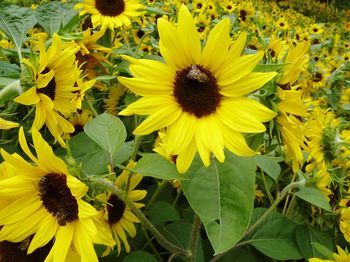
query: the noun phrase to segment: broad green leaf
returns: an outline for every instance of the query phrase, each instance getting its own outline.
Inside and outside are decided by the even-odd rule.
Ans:
[[[108,153],[110,161],[112,161],[115,159],[117,151],[126,139],[126,131],[123,123],[119,118],[106,113],[103,113],[87,123],[84,127],[84,132],[95,142]]]
[[[229,152],[226,152],[226,159],[224,163],[218,163],[215,159],[208,168],[205,168],[198,158],[194,161],[188,172],[183,175],[190,179],[182,182],[182,187],[186,197],[194,211],[198,214],[202,221],[210,241],[214,249],[216,254],[224,252],[233,247],[241,238],[249,224],[252,212],[254,196],[255,180],[255,172],[256,168],[254,159],[239,157]]]
[[[68,3],[63,3],[56,1],[50,1],[52,2],[45,3],[39,6],[35,11],[35,16],[38,22],[45,30],[50,36],[55,32],[59,32],[59,28],[66,26],[69,22],[78,12],[73,8],[75,4],[74,2]]]
[[[143,251],[133,251],[133,252],[125,257],[122,261],[125,262],[141,262],[139,261],[146,262],[157,262],[158,260],[151,254],[147,252]]]
[[[163,234],[165,237],[173,243],[185,249],[187,249],[190,238],[192,226],[192,223],[182,220],[183,221],[179,221],[173,222],[168,224],[162,228]],[[195,261],[198,262],[203,262],[208,261],[204,259],[203,248],[202,239],[199,237],[198,241]]]
[[[259,167],[268,175],[273,179],[274,179],[276,182],[281,172],[281,170],[280,166],[277,161],[271,158],[266,155],[258,155],[254,157],[254,158],[258,167]]]
[[[328,211],[331,211],[331,208],[326,198],[320,190],[316,188],[306,187],[301,187],[298,191],[293,194],[311,204],[324,209]]]
[[[184,175],[180,175],[177,170],[175,165],[160,155],[155,153],[146,153],[148,154],[143,154],[141,159],[137,163],[133,170],[135,172],[139,173],[144,176],[154,177],[155,178],[167,180],[183,180],[188,178]]]
[[[300,251],[294,238],[297,224],[285,217],[281,214],[277,212],[272,212],[263,223],[259,226],[257,230],[255,231],[244,240],[249,242],[249,244],[253,246],[262,253],[274,259],[281,260],[300,259],[303,257]],[[254,210],[251,224],[254,224],[258,218],[267,210],[263,208],[258,208]]]
[[[317,242],[313,242],[309,243],[315,248],[320,255],[321,253],[321,257],[323,257],[327,259],[333,259],[333,252],[329,249],[323,245]]]
[[[302,225],[297,228],[296,233],[296,238],[299,248],[305,259],[307,259],[315,257],[324,259],[328,259],[329,257],[324,256],[321,252],[318,251],[314,245],[317,243],[322,245],[328,248],[333,250],[333,240],[331,236],[325,232],[319,230],[308,226],[307,226]]]
[[[262,254],[253,247],[252,247],[248,245],[243,245],[245,246],[238,247],[233,249],[226,253],[220,261],[225,262],[233,262],[231,261],[238,262],[271,262],[271,259]]]
[[[152,223],[155,225],[162,225],[166,222],[172,221],[176,221],[180,220],[180,216],[179,215],[178,210],[169,203],[164,201],[158,201],[151,206],[147,212],[147,215]]]
[[[71,151],[72,155],[78,163],[82,163],[82,170],[86,172],[89,175],[95,175],[107,172],[107,166],[109,163],[108,156],[104,150],[97,144],[92,140],[83,132],[81,132],[69,140],[69,144]]]
[[[2,105],[11,100],[15,97],[19,95],[21,93],[22,89],[20,85],[20,80],[13,80],[12,78],[12,82],[0,90],[0,105]]]
[[[16,5],[0,4],[0,30],[4,32],[13,42],[15,46],[19,59],[22,59],[21,50],[23,43],[26,39],[26,34],[37,22],[32,9],[31,8],[23,7]]]
[[[0,61],[0,76],[3,76],[0,78],[6,77],[6,79],[10,79],[14,80],[11,78],[19,79],[21,72],[21,70],[19,66],[15,64],[8,63],[3,61]],[[1,80],[0,85],[0,86],[3,85]]]
[[[134,149],[134,141],[130,141],[122,144],[117,153],[114,159],[114,163],[116,164],[120,164],[125,161],[128,160],[130,156],[131,156]]]

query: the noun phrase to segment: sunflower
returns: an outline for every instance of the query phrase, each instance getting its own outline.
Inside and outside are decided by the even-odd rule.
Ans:
[[[91,20],[94,28],[101,27],[101,30],[108,28],[112,30],[117,27],[126,26],[131,26],[131,19],[135,18],[143,13],[143,12],[139,10],[143,7],[137,0],[83,0],[83,2],[75,5],[75,9],[83,9],[80,11],[80,15],[91,14]]]
[[[119,83],[117,86],[118,87],[113,87],[109,89],[109,93],[108,98],[104,100],[105,105],[104,105],[106,112],[113,115],[117,115],[119,111],[117,107],[118,107],[121,99],[125,94],[126,92],[126,87]]]
[[[0,118],[0,130],[7,130],[18,127],[19,125],[18,123],[11,121],[6,120],[2,118]]]
[[[306,54],[310,46],[308,42],[303,42],[296,45],[297,46],[290,45],[287,52],[288,52],[283,61],[282,57],[286,54],[281,52],[279,59],[282,62],[286,64],[283,69],[283,73],[282,77],[278,81],[279,86],[288,85],[292,85],[296,81],[297,81],[301,73],[301,72],[305,71],[305,68],[309,61],[309,56]]]
[[[54,33],[51,45],[46,52],[44,42],[39,42],[40,55],[38,59],[32,62],[26,59],[22,60],[33,73],[33,78],[35,85],[19,96],[14,99],[17,102],[26,105],[35,105],[36,108],[34,121],[32,127],[39,131],[45,123],[51,133],[62,146],[66,146],[61,136],[66,133],[70,133],[74,132],[74,127],[62,116],[69,116],[71,113],[76,112],[76,108],[71,101],[76,97],[76,93],[81,89],[76,84],[82,80],[79,78],[80,72],[75,61],[75,54],[79,48],[70,46],[64,47],[59,36]]]
[[[0,231],[0,241],[20,242],[33,235],[26,252],[30,254],[52,241],[54,241],[46,260],[64,261],[69,250],[73,250],[80,255],[82,261],[97,261],[92,239],[97,232],[92,216],[97,214],[96,209],[81,199],[88,190],[87,186],[77,179],[69,174],[65,163],[55,155],[50,147],[34,127],[32,131],[33,143],[37,156],[33,155],[29,148],[22,127],[19,132],[19,140],[21,147],[26,154],[34,163],[29,163],[17,154],[10,155],[1,148],[1,155],[15,172],[15,176],[0,181],[0,198],[12,197],[17,199],[0,211],[0,225],[4,225]]]
[[[340,123],[340,120],[336,118],[333,112],[328,109],[315,108],[312,113],[310,118],[306,124],[307,129],[305,135],[308,139],[308,150],[309,154],[308,161],[313,160],[317,163],[317,166],[322,167],[325,163],[330,162],[334,159],[337,154],[336,141],[337,137],[336,130]]]
[[[117,245],[118,255],[121,250],[121,243],[124,244],[126,252],[130,252],[130,246],[128,242],[126,232],[132,237],[135,237],[136,233],[136,229],[134,223],[140,223],[139,219],[134,215],[129,207],[113,193],[107,195],[105,194],[99,195],[98,198],[106,204],[99,212],[96,218],[98,231],[101,231],[108,235],[113,236]],[[135,202],[141,200],[146,196],[147,192],[146,190],[135,190],[136,186],[141,182],[142,176],[138,174],[131,174],[125,170],[116,178],[115,185],[122,190],[127,190],[126,195],[134,203],[137,208],[142,208],[144,204]],[[128,170],[133,168],[137,164],[134,162],[130,162],[127,166]],[[107,255],[110,251],[109,247],[104,254]]]
[[[234,153],[243,156],[249,156],[254,155],[254,151],[250,149],[241,133],[258,133],[267,130],[261,122],[270,120],[277,114],[255,100],[243,96],[260,88],[275,76],[276,72],[261,73],[252,71],[264,55],[264,51],[253,55],[240,56],[246,40],[246,34],[242,33],[229,49],[230,41],[230,20],[226,18],[217,24],[209,34],[207,43],[202,51],[198,33],[196,29],[194,20],[186,7],[182,5],[180,9],[177,27],[162,18],[158,19],[158,29],[160,37],[160,51],[166,63],[144,59],[136,59],[123,56],[132,63],[129,68],[135,78],[119,77],[119,81],[135,93],[143,97],[120,112],[121,116],[134,114],[149,115],[134,131],[134,135],[145,135],[166,127],[167,149],[169,155],[183,155],[187,161],[177,161],[177,169],[182,173],[187,170],[197,150],[205,166],[210,166],[210,153],[212,152],[221,163],[225,160],[224,151],[225,147]]]

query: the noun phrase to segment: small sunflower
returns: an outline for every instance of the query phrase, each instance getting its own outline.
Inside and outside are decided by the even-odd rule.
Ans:
[[[336,128],[340,125],[340,120],[336,118],[333,112],[328,109],[315,108],[312,113],[310,118],[306,124],[307,129],[304,135],[309,139],[308,146],[308,150],[309,154],[308,161],[312,159],[317,163],[317,166],[322,167],[325,163],[330,162],[334,159],[337,154],[336,143]]]
[[[109,89],[109,93],[108,98],[104,100],[105,106],[104,106],[107,113],[114,115],[116,115],[120,112],[119,111],[117,107],[119,106],[121,98],[125,95],[126,91],[126,87],[119,83],[117,86],[118,87],[113,87]]]
[[[134,215],[129,207],[125,205],[125,203],[114,194],[102,194],[97,197],[106,204],[96,217],[98,230],[110,235],[115,239],[117,246],[118,254],[120,253],[122,243],[124,244],[126,252],[130,252],[130,246],[128,242],[126,232],[127,232],[130,237],[135,237],[136,233],[135,223],[140,223],[139,219]],[[136,186],[141,182],[142,176],[138,174],[131,174],[125,170],[116,178],[115,185],[122,190],[128,190],[125,195],[134,203],[137,208],[142,208],[144,204],[136,202],[141,200],[146,196],[147,192],[146,190],[135,190]],[[132,169],[136,164],[135,162],[130,162],[127,166],[128,169]],[[111,248],[108,248],[104,254],[108,254]]]
[[[29,163],[17,154],[11,155],[1,149],[2,156],[15,172],[15,176],[0,181],[0,197],[12,197],[17,198],[14,202],[0,211],[0,225],[4,225],[0,231],[0,241],[20,242],[33,235],[27,249],[28,255],[52,241],[54,241],[46,260],[65,261],[68,251],[73,250],[78,253],[82,261],[97,261],[97,256],[95,252],[92,240],[97,231],[92,218],[98,213],[93,207],[81,199],[88,190],[86,185],[68,173],[67,167],[63,161],[54,154],[51,148],[36,129],[32,129],[33,143],[37,156],[33,155],[29,148],[22,127],[19,133],[19,141],[22,149],[33,163]]]
[[[131,24],[131,20],[139,16],[144,12],[140,11],[143,6],[136,0],[83,0],[83,2],[75,5],[75,9],[83,9],[80,11],[80,15],[91,14],[91,18],[92,24],[94,28],[101,27],[101,31],[109,27],[112,31],[115,28],[120,27],[124,25],[129,27]]]
[[[309,61],[309,57],[307,53],[310,46],[308,42],[303,42],[296,45],[297,46],[290,45],[287,51],[287,55],[285,57],[283,61],[282,58],[286,53],[281,53],[279,59],[282,62],[286,64],[283,69],[283,73],[282,77],[278,80],[278,84],[283,86],[284,85],[292,85],[296,81],[297,81],[300,75],[305,69]]]
[[[15,98],[15,102],[27,105],[35,105],[36,108],[34,121],[32,127],[39,131],[45,123],[51,133],[62,146],[66,146],[61,136],[66,133],[70,133],[74,132],[74,127],[62,116],[69,116],[71,113],[76,112],[76,108],[72,101],[76,96],[76,94],[80,89],[77,85],[78,82],[83,81],[79,78],[80,72],[75,61],[75,54],[79,48],[70,46],[64,47],[59,36],[54,33],[51,45],[46,52],[44,42],[39,42],[39,46],[40,54],[38,59],[32,62],[26,59],[22,60],[33,73],[34,86],[19,96]]]
[[[123,115],[131,115],[135,114],[150,115],[135,129],[134,134],[145,135],[166,127],[167,150],[170,155],[183,155],[188,161],[177,161],[177,168],[182,173],[187,170],[197,150],[205,166],[210,166],[210,153],[212,152],[221,163],[225,160],[224,147],[241,156],[250,156],[255,154],[246,143],[242,133],[258,133],[267,130],[262,123],[271,119],[277,114],[255,100],[243,96],[260,88],[275,76],[276,72],[261,73],[252,71],[262,58],[265,52],[259,52],[253,55],[240,56],[246,41],[246,34],[242,33],[230,48],[230,20],[226,18],[216,25],[210,33],[206,44],[202,51],[199,35],[196,29],[195,23],[188,9],[183,4],[180,9],[177,27],[162,18],[158,20],[158,29],[160,37],[160,51],[166,63],[144,59],[136,59],[123,56],[132,63],[129,68],[135,78],[119,77],[119,81],[135,93],[143,97],[119,113]]]

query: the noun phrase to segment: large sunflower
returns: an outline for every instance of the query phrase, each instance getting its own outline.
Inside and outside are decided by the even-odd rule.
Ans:
[[[40,54],[38,60],[31,62],[25,58],[23,62],[30,68],[33,74],[33,79],[36,84],[24,93],[14,99],[17,102],[26,105],[36,105],[35,118],[33,124],[33,128],[40,130],[45,123],[50,132],[61,145],[66,146],[61,136],[66,133],[70,133],[74,132],[74,127],[62,116],[67,116],[76,111],[74,104],[70,102],[77,96],[74,94],[80,90],[76,83],[80,81],[79,79],[80,73],[75,60],[75,54],[79,49],[79,47],[63,47],[60,37],[54,33],[51,46],[46,50],[43,42],[38,43]]]
[[[97,232],[92,216],[96,215],[97,211],[90,205],[81,199],[88,190],[87,186],[77,179],[69,174],[65,163],[59,158],[55,156],[51,148],[36,129],[32,129],[33,143],[37,156],[32,155],[24,135],[22,127],[19,133],[20,144],[25,154],[35,163],[29,163],[17,154],[11,155],[1,149],[2,156],[15,172],[15,176],[0,181],[0,198],[14,197],[16,200],[0,211],[0,225],[4,225],[0,231],[0,241],[20,242],[33,235],[27,250],[28,255],[52,241],[54,241],[46,261],[64,261],[69,251],[79,254],[82,261],[97,261],[92,239]]]
[[[117,27],[125,26],[129,26],[131,23],[131,19],[141,15],[143,13],[139,10],[143,7],[137,0],[83,0],[83,2],[75,5],[75,9],[83,9],[80,11],[80,15],[91,14],[91,19],[94,29],[100,26],[103,31],[105,28],[109,28],[112,30]]]
[[[118,255],[121,250],[121,243],[124,244],[126,252],[130,252],[130,246],[127,239],[126,231],[130,237],[135,237],[136,233],[135,223],[140,223],[139,219],[134,215],[129,207],[125,205],[125,203],[114,194],[101,194],[99,197],[103,202],[108,203],[98,212],[100,213],[96,216],[97,220],[96,224],[99,232],[104,232],[105,235],[113,236],[117,245]],[[146,196],[147,192],[146,190],[135,190],[136,186],[141,182],[142,176],[139,174],[131,174],[125,170],[116,178],[115,185],[122,190],[127,190],[126,195],[134,203],[137,208],[142,208],[144,204],[136,202],[141,200]],[[137,164],[134,162],[130,162],[126,168],[131,169]],[[104,254],[109,253],[110,249],[109,247]],[[128,183],[129,187],[127,188]]]
[[[201,51],[201,44],[199,34],[196,29],[195,23],[188,9],[182,4],[179,13],[177,28],[164,19],[158,19],[158,29],[160,37],[160,51],[166,63],[144,59],[125,58],[131,62],[130,70],[134,78],[118,77],[119,81],[135,93],[143,97],[122,111],[120,115],[130,115],[134,114],[149,115],[133,132],[137,135],[145,135],[162,128],[166,128],[167,150],[169,155],[181,155],[183,160],[177,160],[177,167],[180,172],[185,172],[197,151],[206,167],[210,164],[210,152],[214,154],[219,161],[224,162],[224,147],[241,156],[248,156],[253,155],[254,151],[250,149],[241,133],[257,133],[266,131],[265,127],[261,122],[271,120],[276,114],[255,100],[243,96],[261,87],[275,76],[275,72],[262,73],[258,72],[252,72],[263,56],[265,52],[259,52],[253,55],[240,56],[246,40],[246,34],[242,33],[236,41],[230,46],[230,20],[226,18],[216,25],[210,33],[205,47]]]

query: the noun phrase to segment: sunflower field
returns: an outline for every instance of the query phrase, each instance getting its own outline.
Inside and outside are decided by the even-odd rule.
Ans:
[[[314,1],[295,0],[64,0],[1,0],[0,9],[0,262],[44,261],[63,262],[121,261],[126,262],[182,261],[187,262],[230,262],[325,261],[350,262],[350,2],[343,0]]]

